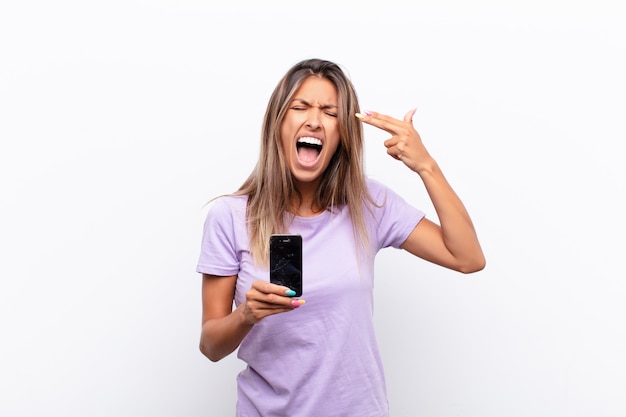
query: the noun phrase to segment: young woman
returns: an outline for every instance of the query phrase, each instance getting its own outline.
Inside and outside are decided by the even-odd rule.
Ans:
[[[485,260],[470,217],[433,158],[429,155],[412,123],[413,110],[401,120],[370,111],[360,112],[355,88],[337,64],[315,58],[297,63],[284,75],[273,92],[264,117],[260,157],[253,172],[236,193],[216,199],[209,208],[197,270],[203,275],[202,295],[203,309],[200,351],[214,362],[238,349],[238,357],[248,364],[238,376],[237,416],[360,416],[388,416],[384,374],[373,328],[373,303],[374,257],[381,248],[397,247],[428,261],[466,274],[483,269]],[[386,186],[367,177],[363,170],[363,122],[389,132],[390,138],[384,142],[389,155],[402,162],[421,178],[438,216],[440,225],[430,220]],[[274,233],[290,233],[302,235],[304,288],[303,298],[292,297],[289,288],[269,283],[268,258],[269,236]]]

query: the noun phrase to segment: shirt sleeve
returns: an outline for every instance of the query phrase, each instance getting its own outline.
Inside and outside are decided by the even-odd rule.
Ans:
[[[376,181],[369,179],[368,183],[371,195],[376,203],[373,209],[376,221],[376,232],[375,234],[379,248],[392,247],[399,248],[405,241],[417,225],[425,216],[424,212],[414,207],[407,202],[398,194],[386,186]]]
[[[237,236],[236,236],[238,213],[238,208],[235,203],[236,201],[227,197],[221,197],[211,203],[204,224],[200,254],[196,270],[197,272],[202,273],[221,276],[229,276],[239,274],[240,265],[239,252],[237,248]]]

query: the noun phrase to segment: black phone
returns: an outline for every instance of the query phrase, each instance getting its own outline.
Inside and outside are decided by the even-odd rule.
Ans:
[[[295,296],[298,297],[302,295],[303,288],[302,279],[302,239],[301,235],[291,234],[272,234],[270,237],[270,258],[270,282],[276,284],[285,286],[296,292]]]

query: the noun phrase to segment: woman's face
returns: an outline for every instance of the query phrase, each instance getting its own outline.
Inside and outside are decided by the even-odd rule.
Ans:
[[[305,80],[294,96],[293,100],[289,103],[287,112],[281,126],[281,138],[287,164],[297,184],[316,182],[320,181],[322,174],[328,166],[339,144],[340,138],[339,134],[338,105],[337,91],[333,83],[327,79],[311,76]]]

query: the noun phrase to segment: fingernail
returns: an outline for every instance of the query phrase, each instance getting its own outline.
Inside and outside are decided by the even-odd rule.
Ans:
[[[291,305],[295,308],[299,307],[304,304],[305,304],[305,300],[299,299],[301,300],[293,300],[291,301]]]
[[[372,116],[373,114],[373,112],[371,111],[366,111],[368,110],[364,111],[364,114],[368,116]]]
[[[360,113],[356,113],[355,116],[360,119],[362,119],[366,116]]]
[[[290,289],[285,292],[286,297],[287,296],[292,297],[296,295],[296,292],[293,290]]]

